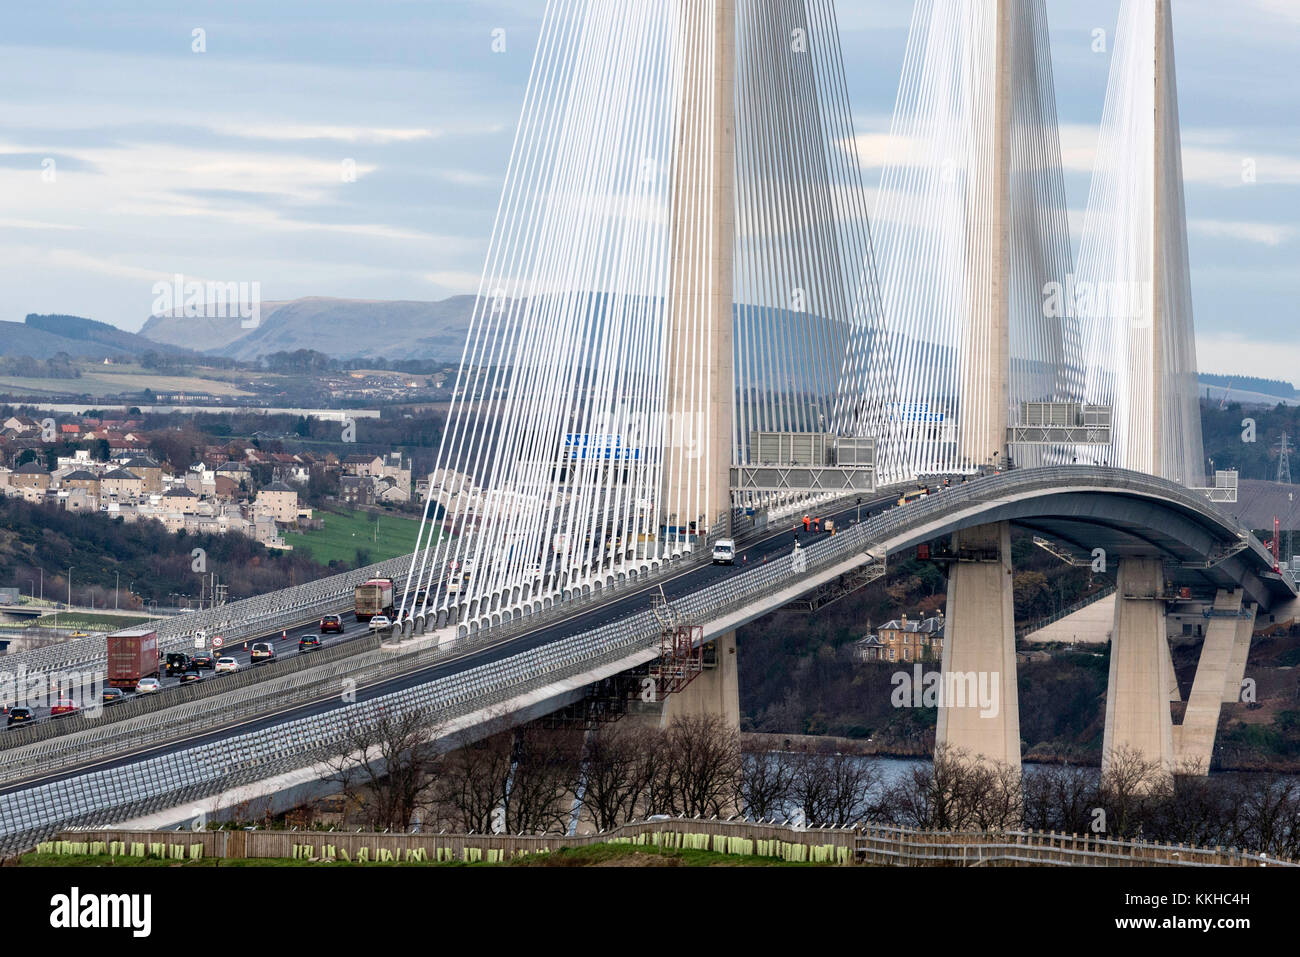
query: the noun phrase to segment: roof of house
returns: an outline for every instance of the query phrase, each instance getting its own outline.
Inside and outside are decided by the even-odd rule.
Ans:
[[[86,470],[77,470],[68,474],[64,477],[64,481],[97,481],[98,477],[93,473]]]
[[[944,633],[944,619],[941,615],[921,620],[906,619],[902,620],[898,619],[891,620],[881,625],[880,630],[900,631],[908,633],[937,634]]]
[[[174,487],[164,494],[164,497],[183,498],[197,498],[198,496],[187,488],[183,487]]]
[[[295,492],[296,490],[282,482],[275,482],[263,487],[260,491],[275,492]]]
[[[151,458],[147,456],[138,456],[128,459],[123,463],[124,467],[133,468],[160,468],[159,464]]]
[[[47,469],[41,465],[35,462],[29,462],[13,470],[15,475],[43,474],[48,474]]]
[[[141,481],[140,477],[125,469],[116,469],[102,476],[106,480],[130,480]]]

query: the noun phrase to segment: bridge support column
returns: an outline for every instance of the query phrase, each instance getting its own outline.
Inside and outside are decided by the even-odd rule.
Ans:
[[[1018,768],[1021,760],[1016,671],[1014,617],[1009,525],[1004,522],[960,531],[953,536],[953,550],[958,559],[950,568],[945,618],[946,624],[943,652],[943,702],[938,711],[936,747],[945,747]]]
[[[1180,769],[1195,769],[1206,775],[1209,771],[1216,732],[1228,682],[1229,670],[1243,613],[1241,591],[1220,589],[1214,600],[1214,616],[1209,619],[1191,691],[1181,725],[1174,729],[1175,753]],[[1253,613],[1247,611],[1249,621],[1253,622]]]
[[[1118,565],[1114,628],[1112,636],[1102,764],[1103,774],[1110,768],[1119,750],[1139,752],[1145,760],[1169,771],[1174,760],[1173,731],[1168,692],[1173,679],[1167,646],[1165,606],[1161,597],[1163,586],[1163,562],[1153,558],[1125,558]]]
[[[739,730],[740,721],[738,685],[738,659],[735,632],[729,632],[714,639],[716,667],[708,668],[678,693],[672,694],[653,704],[641,704],[630,711],[629,718],[665,730],[676,717],[694,717],[709,714],[720,716],[729,727]]]
[[[1258,606],[1252,603],[1248,607],[1245,615],[1238,619],[1233,644],[1225,674],[1225,681],[1222,699],[1223,703],[1237,703],[1240,699],[1245,672]]]

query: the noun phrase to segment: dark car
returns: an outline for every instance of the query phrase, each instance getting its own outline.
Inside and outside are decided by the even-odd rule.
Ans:
[[[202,676],[198,670],[193,669],[183,672],[179,677],[179,683],[182,684],[197,682],[202,680]]]
[[[125,699],[125,695],[122,689],[114,687],[104,687],[102,693],[102,705],[109,705],[117,703]]]
[[[191,668],[196,669],[215,670],[215,656],[209,652],[200,652],[191,658]]]
[[[27,723],[35,720],[35,717],[30,708],[20,707],[10,708],[8,713],[7,726],[11,726],[18,723]]]
[[[334,632],[341,633],[344,631],[344,627],[341,616],[333,614],[323,616],[319,625],[319,629],[322,634],[326,632]]]
[[[165,675],[169,677],[175,675],[181,674],[189,670],[191,661],[189,656],[183,653],[172,652],[174,653],[167,653],[165,659]]]
[[[252,664],[256,665],[268,661],[274,660],[275,652],[273,645],[269,642],[256,642],[251,646],[250,657]]]
[[[299,652],[311,651],[321,647],[321,639],[319,635],[309,634],[300,637],[298,648]]]

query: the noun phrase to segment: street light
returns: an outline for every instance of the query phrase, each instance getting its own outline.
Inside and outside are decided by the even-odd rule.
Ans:
[[[120,575],[120,570],[115,573],[115,611],[119,610]]]

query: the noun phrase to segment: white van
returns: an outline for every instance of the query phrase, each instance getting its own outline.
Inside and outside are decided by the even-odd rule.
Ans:
[[[720,539],[714,544],[712,552],[712,560],[713,564],[725,564],[730,565],[734,564],[735,548],[734,540],[730,539]]]

